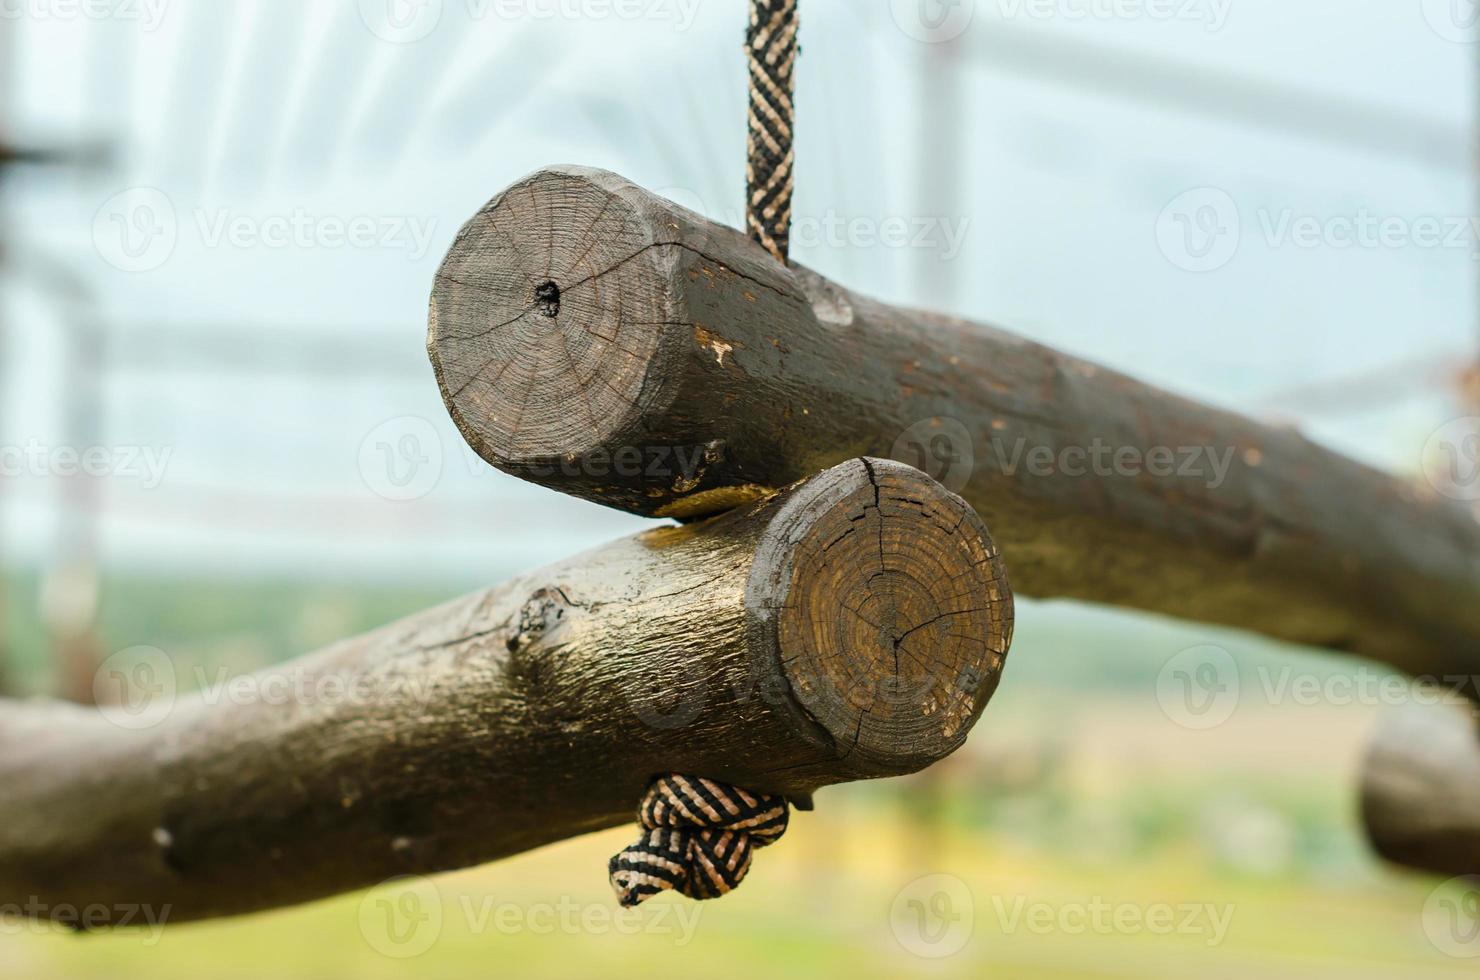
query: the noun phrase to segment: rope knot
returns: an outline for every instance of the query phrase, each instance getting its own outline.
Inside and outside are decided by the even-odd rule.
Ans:
[[[672,889],[695,900],[722,896],[738,886],[749,870],[753,849],[771,844],[785,832],[790,814],[786,799],[780,796],[757,794],[702,778],[669,773],[653,781],[639,806],[637,819],[644,832],[641,838],[612,858],[609,865],[610,880],[622,906],[635,906],[661,891]]]

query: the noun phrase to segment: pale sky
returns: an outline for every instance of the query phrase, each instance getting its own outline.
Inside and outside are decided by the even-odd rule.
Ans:
[[[89,178],[13,180],[6,204],[22,267],[9,280],[0,442],[65,441],[64,306],[36,271],[55,269],[84,285],[96,302],[78,308],[111,339],[103,370],[106,445],[168,447],[168,473],[157,489],[134,477],[106,481],[102,522],[105,560],[135,567],[191,567],[203,553],[232,568],[490,578],[601,542],[642,522],[495,475],[468,453],[445,415],[422,348],[432,272],[459,225],[496,191],[546,163],[602,165],[722,220],[735,220],[743,183],[742,4],[693,0],[346,0],[330,3],[97,0],[107,19],[89,19],[56,0],[18,0],[4,9],[18,47],[13,129],[36,140],[115,140],[118,169]],[[1476,52],[1462,19],[1471,0],[985,0],[927,12],[971,17],[952,46],[922,40],[921,0],[804,0],[798,88],[798,259],[860,291],[990,321],[1199,398],[1295,422],[1342,450],[1411,473],[1427,436],[1457,409],[1424,364],[1474,352],[1478,342],[1470,146]],[[365,483],[360,448],[387,421],[423,418],[440,442],[441,476],[423,498],[389,502]],[[58,525],[59,481],[28,475],[5,485],[7,551],[45,555]],[[128,270],[106,243],[120,195],[142,188],[170,212],[171,249]],[[891,218],[911,222],[930,248],[897,247],[828,228],[875,228]],[[371,367],[315,377],[325,347],[359,351]],[[1233,216],[1235,238],[1187,249],[1203,220]],[[333,243],[333,227],[367,219],[376,233],[360,246]],[[1334,404],[1284,397],[1292,388],[1336,381]],[[1352,378],[1393,371],[1396,391],[1370,394]],[[278,369],[245,368],[242,346]],[[958,53],[950,68],[927,70],[950,47]],[[319,339],[318,355],[296,353],[301,338]]]

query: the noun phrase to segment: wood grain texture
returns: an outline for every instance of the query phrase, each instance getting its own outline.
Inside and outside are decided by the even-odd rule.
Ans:
[[[430,304],[429,352],[448,407],[471,446],[496,467],[555,489],[637,513],[692,518],[856,456],[891,456],[923,467],[960,492],[995,530],[1021,594],[1087,600],[1252,630],[1275,638],[1368,656],[1422,676],[1480,673],[1480,522],[1432,493],[1323,449],[1292,429],[1272,427],[1173,395],[994,328],[877,303],[794,265],[782,266],[738,231],[713,224],[610,173],[566,166],[536,173],[493,199],[462,229],[436,277]]]
[[[1473,707],[1451,704],[1413,704],[1390,710],[1370,743],[1362,771],[1362,818],[1370,841],[1381,856],[1398,864],[1451,876],[1480,875],[1480,715]]]
[[[652,777],[674,770],[804,800],[821,785],[920,769],[959,746],[996,686],[1011,637],[1012,602],[995,547],[979,520],[962,501],[919,472],[893,462],[855,460],[715,519],[638,534],[263,673],[242,694],[183,697],[155,727],[124,730],[95,710],[50,703],[0,703],[0,902],[169,905],[171,922],[297,903],[402,875],[465,867],[629,820]]]

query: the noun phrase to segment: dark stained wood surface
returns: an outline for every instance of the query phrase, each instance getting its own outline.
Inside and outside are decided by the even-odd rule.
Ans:
[[[401,875],[464,867],[631,820],[640,796],[655,774],[689,772],[805,801],[816,788],[842,781],[916,771],[959,747],[995,689],[1011,637],[1012,601],[999,557],[983,525],[962,501],[917,471],[893,462],[854,460],[712,520],[653,529],[348,641],[220,691],[183,697],[144,727],[122,726],[99,710],[57,703],[0,702],[0,903],[169,907],[170,922],[297,903]],[[603,868],[592,867],[593,888],[605,889]]]
[[[1424,486],[1388,475],[1326,450],[1290,428],[1274,427],[1185,399],[989,326],[883,305],[795,266],[783,266],[737,231],[712,223],[607,172],[566,166],[536,173],[496,197],[461,230],[437,275],[430,304],[429,352],[447,404],[466,439],[489,463],[546,486],[632,512],[687,518],[719,510],[857,455],[888,456],[923,467],[959,492],[995,531],[1020,594],[1104,603],[1250,630],[1279,639],[1363,655],[1420,675],[1480,674],[1480,522]]]

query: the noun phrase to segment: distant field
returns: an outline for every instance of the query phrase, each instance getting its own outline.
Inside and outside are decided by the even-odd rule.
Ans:
[[[799,817],[786,839],[759,857],[750,881],[723,901],[699,904],[659,899],[631,920],[631,936],[619,932],[603,874],[606,857],[627,842],[624,830],[604,833],[402,891],[388,888],[241,920],[94,936],[5,936],[6,976],[22,980],[174,980],[246,978],[547,977],[686,975],[803,977],[807,976],[1069,978],[1406,978],[1473,977],[1475,965],[1441,955],[1425,938],[1420,914],[1429,885],[1364,868],[1332,873],[1238,874],[1210,867],[1205,854],[1183,842],[1118,858],[1096,851],[1089,826],[1063,841],[1063,858],[1011,837],[957,826],[931,847],[916,837],[902,807],[881,793],[851,789],[818,795],[819,812]],[[934,893],[910,882],[939,871],[963,883],[925,933],[910,900],[928,903]],[[404,894],[414,895],[417,920],[393,938],[386,915],[405,909]],[[1149,922],[1164,907],[1174,934],[1151,934]],[[1106,908],[1101,925],[1090,915],[1097,902]],[[959,942],[959,952],[933,958]]]

